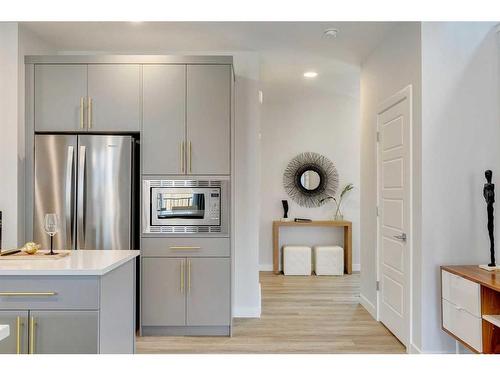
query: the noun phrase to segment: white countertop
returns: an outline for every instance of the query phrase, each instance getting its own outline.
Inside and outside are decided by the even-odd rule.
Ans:
[[[71,252],[71,254],[63,258],[43,260],[37,259],[0,259],[0,276],[9,275],[16,275],[20,276],[29,275],[91,275],[98,276],[103,275],[140,255],[140,251],[134,250],[77,250]]]
[[[1,341],[9,336],[10,332],[10,329],[8,325],[0,325],[0,341]]]

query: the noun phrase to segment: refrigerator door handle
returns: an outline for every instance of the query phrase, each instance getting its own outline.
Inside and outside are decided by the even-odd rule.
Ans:
[[[78,178],[79,193],[78,194],[78,223],[77,234],[78,244],[77,249],[85,249],[85,233],[86,227],[85,223],[86,219],[85,194],[85,175],[86,153],[86,146],[80,146],[79,155]]]
[[[67,245],[67,249],[73,249],[73,244],[72,231],[73,206],[72,197],[74,192],[73,177],[73,170],[74,146],[68,146],[67,157],[66,172],[65,195],[65,215],[66,225]]]

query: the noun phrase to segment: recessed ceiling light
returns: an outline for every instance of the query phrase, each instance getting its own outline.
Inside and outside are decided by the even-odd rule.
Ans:
[[[329,39],[334,39],[337,37],[339,30],[335,28],[328,28],[330,29],[326,29],[323,33],[323,37]]]
[[[310,71],[306,72],[302,75],[306,78],[314,78],[318,76],[318,73],[313,71]]]

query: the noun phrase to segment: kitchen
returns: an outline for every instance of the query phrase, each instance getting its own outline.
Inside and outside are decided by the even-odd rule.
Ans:
[[[0,324],[10,324],[10,338],[0,343],[1,353],[33,354],[38,353],[135,353],[135,331],[140,335],[231,335],[232,226],[232,144],[234,75],[231,56],[108,55],[90,56],[25,56],[26,88],[26,218],[26,237],[46,249],[53,249],[57,255],[35,255],[39,260],[23,253],[7,254],[0,264]],[[55,214],[57,227],[51,232],[47,230],[47,214]],[[65,341],[54,332],[55,327],[64,328]],[[124,312],[118,320],[110,319],[119,307]],[[105,295],[116,295],[115,304],[106,303]],[[106,334],[114,328],[121,332],[117,336]],[[66,340],[80,344],[66,345]],[[79,292],[89,298],[78,298]],[[64,256],[66,250],[76,250]]]

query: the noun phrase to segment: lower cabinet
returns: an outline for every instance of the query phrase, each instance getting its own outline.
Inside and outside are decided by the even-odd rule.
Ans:
[[[143,273],[142,280],[143,284],[142,289],[142,324],[149,326],[183,326],[186,324],[185,277],[185,272],[186,258],[144,258],[142,267]]]
[[[29,334],[30,338],[29,351],[32,354],[98,354],[98,328],[99,324],[97,311],[30,311]]]
[[[210,327],[229,326],[231,321],[230,302],[230,258],[142,258],[142,327],[148,327],[148,333],[152,327]],[[178,333],[183,331],[174,331]]]
[[[28,311],[0,311],[0,325],[8,325],[10,328],[10,336],[0,341],[0,354],[28,354]]]
[[[187,314],[187,325],[194,326],[224,326],[230,324],[230,262],[229,258],[192,258],[187,260],[188,264]]]
[[[0,311],[0,324],[10,325],[11,335],[4,340],[0,341],[0,354],[98,354],[98,311],[44,311],[26,310],[24,311]]]

